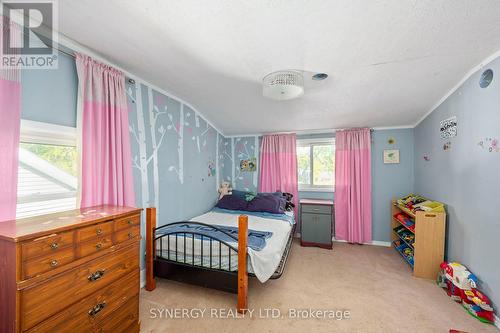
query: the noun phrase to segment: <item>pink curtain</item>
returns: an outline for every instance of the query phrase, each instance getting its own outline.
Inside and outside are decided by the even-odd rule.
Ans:
[[[20,128],[21,96],[20,69],[16,67],[0,69],[0,221],[13,220],[16,216],[17,190],[18,168],[18,159]],[[11,41],[21,38],[20,28],[13,23],[11,24],[6,17],[0,16],[0,54],[3,54],[3,39],[4,33],[10,33]]]
[[[336,133],[335,186],[335,215],[336,239],[348,241],[350,243],[366,243],[372,240],[371,182],[371,146],[370,129],[365,128],[361,129],[356,129],[340,131]]]
[[[273,135],[263,135],[260,152],[260,167],[259,192],[271,192],[278,191],[287,192],[293,194],[293,201],[295,205],[295,211],[296,220],[298,220],[298,182],[297,169],[296,146],[296,134],[277,134]]]
[[[125,88],[125,78],[122,72],[99,62],[83,54],[76,54],[76,61],[80,92],[79,101],[82,112],[82,177],[81,208],[104,204],[126,206],[135,206],[132,172],[132,165],[128,117],[128,109]]]

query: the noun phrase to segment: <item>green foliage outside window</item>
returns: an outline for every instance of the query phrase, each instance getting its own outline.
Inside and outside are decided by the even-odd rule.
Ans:
[[[43,144],[21,143],[20,147],[34,154],[43,159],[62,170],[73,176],[77,177],[77,152],[76,147],[70,146],[47,145]]]

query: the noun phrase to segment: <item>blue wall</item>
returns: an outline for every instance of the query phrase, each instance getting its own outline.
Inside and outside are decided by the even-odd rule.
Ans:
[[[500,74],[500,59],[496,59],[485,67],[493,69],[495,76],[490,86],[484,89],[479,87],[480,71],[471,76],[466,82],[415,128],[415,191],[432,199],[444,202],[447,206],[448,222],[447,255],[449,260],[458,261],[467,266],[483,283],[479,285],[483,291],[492,298],[497,307],[500,303],[500,268],[498,256],[500,249],[499,241],[500,219],[498,213],[498,206],[500,195],[500,153],[491,139],[500,140],[500,83],[498,79]],[[457,115],[458,127],[458,136],[445,140],[440,138],[440,121]],[[446,142],[451,142],[451,149],[444,150],[443,147]]]
[[[75,62],[74,58],[59,52],[59,68],[54,70],[28,69],[21,70],[22,90],[22,118],[28,120],[50,123],[66,126],[76,127],[76,113],[78,81]]]
[[[390,217],[390,206],[392,198],[399,197],[412,193],[414,185],[414,136],[413,129],[395,129],[393,130],[376,130],[372,132],[372,208],[373,230],[372,232],[374,240],[387,242],[391,241]],[[400,155],[400,164],[383,164],[383,151],[386,149],[399,149]],[[391,138],[395,140],[395,144],[389,144],[388,141]]]
[[[216,204],[219,173],[223,168],[224,159],[217,160],[217,151],[224,147],[225,139],[195,111],[174,98],[163,94],[146,85],[127,83],[127,91],[130,110],[129,117],[136,197],[137,207],[157,207],[157,224],[161,225],[197,216],[211,209]],[[145,160],[146,166],[140,162]]]
[[[373,219],[372,223],[373,233],[373,240],[377,241],[390,242],[390,203],[393,197],[399,197],[413,192],[414,180],[414,152],[413,129],[396,129],[392,130],[377,130],[372,133],[372,209]],[[230,138],[236,147],[240,144],[240,148],[234,148],[236,157],[227,157],[227,163],[232,163],[231,158],[234,162],[234,168],[236,172],[239,164],[238,152],[249,150],[253,152],[250,147],[245,148],[241,145],[253,145],[254,137]],[[334,200],[334,192],[306,191],[299,191],[299,198],[320,199]],[[383,149],[400,149],[400,164],[383,164]],[[236,189],[256,191],[256,189],[249,180],[250,178],[236,179],[233,185]],[[323,134],[298,135],[297,139],[324,138],[333,138],[335,133],[326,133]],[[226,169],[223,173],[223,179],[233,179]],[[394,138],[395,144],[389,144],[388,142],[389,138]],[[242,173],[243,177],[249,177]],[[238,178],[238,172],[235,177]]]

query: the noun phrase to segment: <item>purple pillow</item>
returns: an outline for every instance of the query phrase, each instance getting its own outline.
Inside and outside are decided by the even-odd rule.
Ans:
[[[223,209],[234,210],[247,210],[248,202],[243,198],[237,195],[226,195],[220,199],[217,204],[216,207]]]
[[[276,214],[284,214],[286,201],[283,197],[279,197],[271,193],[259,193],[253,200],[248,203],[247,211],[256,212],[266,212]]]

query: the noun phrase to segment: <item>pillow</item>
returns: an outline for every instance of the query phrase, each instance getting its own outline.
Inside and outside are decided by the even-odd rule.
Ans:
[[[272,193],[259,193],[253,200],[248,203],[247,211],[256,212],[266,212],[276,214],[284,214],[286,201],[283,197],[279,197]]]
[[[240,197],[240,196],[232,194],[233,195],[226,195],[219,200],[216,206],[217,207],[222,209],[235,210],[247,210],[248,203],[245,199]]]
[[[232,193],[232,195],[237,196],[241,198],[245,199],[246,194],[251,193],[246,191],[234,190],[233,188]]]

